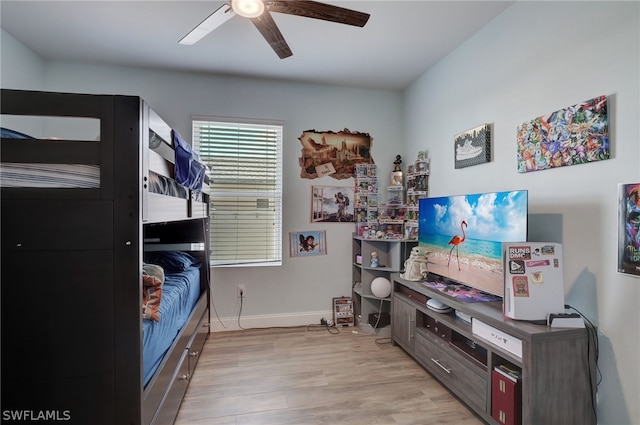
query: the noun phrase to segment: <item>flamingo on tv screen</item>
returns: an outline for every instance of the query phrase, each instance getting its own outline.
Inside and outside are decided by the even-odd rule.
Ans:
[[[502,242],[519,242],[527,240],[528,191],[524,190],[497,192],[427,198],[419,200],[419,214],[418,243],[428,251],[428,266],[429,272],[491,294],[503,296],[503,275]]]

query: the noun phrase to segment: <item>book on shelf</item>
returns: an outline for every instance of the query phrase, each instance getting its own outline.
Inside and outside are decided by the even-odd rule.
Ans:
[[[521,380],[522,376],[521,370],[509,367],[505,365],[501,364],[494,367],[494,370],[509,379],[514,382]]]

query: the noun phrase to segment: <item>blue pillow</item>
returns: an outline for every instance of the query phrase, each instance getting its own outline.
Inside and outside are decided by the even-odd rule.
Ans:
[[[24,139],[33,139],[33,137],[27,135],[7,128],[2,127],[1,129],[0,127],[0,133],[2,138]]]
[[[184,271],[193,266],[197,267],[201,267],[201,262],[185,252],[173,251],[161,251],[157,252],[146,252],[144,258],[145,262],[158,265],[162,267],[167,271],[172,272],[179,272]]]

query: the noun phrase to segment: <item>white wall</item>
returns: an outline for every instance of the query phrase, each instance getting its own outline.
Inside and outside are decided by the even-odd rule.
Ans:
[[[530,212],[535,222],[530,223],[530,237],[540,236],[564,242],[566,303],[578,309],[599,327],[601,383],[599,389],[598,415],[600,424],[639,424],[640,358],[639,324],[640,279],[617,274],[617,183],[640,181],[639,119],[640,115],[640,21],[640,2],[518,2],[419,79],[405,92],[404,107],[406,154],[414,157],[419,150],[427,149],[431,157],[431,196],[528,188]],[[608,95],[612,158],[606,161],[523,174],[517,173],[515,136],[517,126],[530,119],[586,100],[599,95]],[[492,123],[494,128],[494,158],[491,163],[455,170],[454,165],[453,135],[484,123]]]
[[[2,59],[0,61],[0,81],[5,82],[10,82],[10,86],[1,85],[2,88],[42,90],[44,86],[44,72],[45,62],[22,44],[16,40],[4,30],[0,30],[0,51]],[[42,129],[42,125],[40,121],[30,120],[25,120],[18,116],[3,116],[0,120],[0,127],[19,129],[28,134],[41,134]]]
[[[16,40],[4,30],[0,30],[0,50],[2,61],[0,61],[0,79],[2,82],[6,81],[11,83],[10,87],[2,85],[3,88],[40,90],[44,87],[44,68],[45,62],[30,50]]]

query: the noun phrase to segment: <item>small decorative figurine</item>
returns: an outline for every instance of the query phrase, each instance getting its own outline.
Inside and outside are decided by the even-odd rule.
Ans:
[[[403,182],[403,175],[401,169],[401,165],[402,161],[400,155],[396,155],[396,157],[393,163],[394,163],[394,168],[391,174],[391,185],[394,186],[402,186]]]
[[[401,165],[402,161],[401,159],[401,155],[396,155],[396,157],[393,163],[394,163],[394,170],[392,171],[401,171]]]
[[[371,255],[370,267],[378,267],[379,263],[378,253],[376,251],[372,251],[370,255]]]
[[[428,261],[427,256],[428,253],[424,252],[422,248],[418,246],[412,248],[409,258],[404,262],[405,270],[400,276],[400,277],[406,280],[413,281],[421,281],[427,278],[428,273],[427,266]]]

